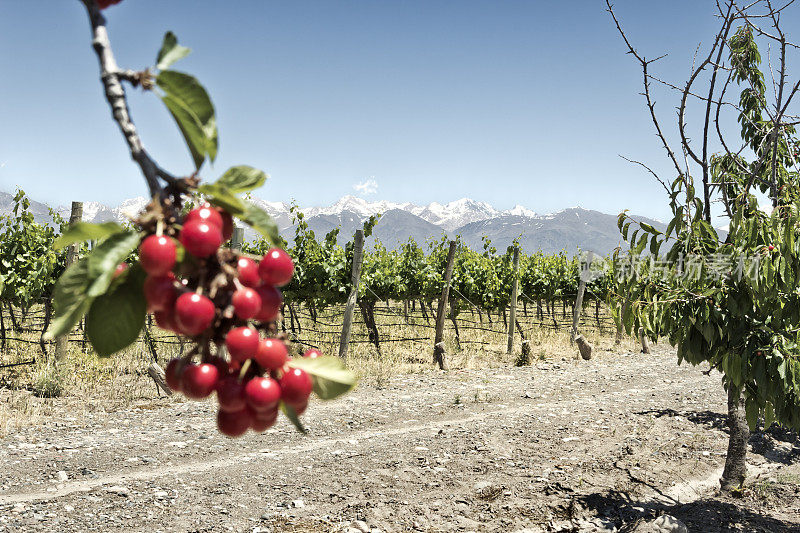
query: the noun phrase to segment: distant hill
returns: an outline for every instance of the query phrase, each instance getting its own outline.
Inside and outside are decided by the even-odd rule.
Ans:
[[[520,205],[502,212],[488,204],[464,198],[445,204],[432,203],[425,206],[384,201],[370,202],[358,197],[345,196],[331,206],[302,208],[309,226],[320,239],[332,229],[340,228],[339,243],[347,242],[370,215],[381,215],[367,244],[371,244],[378,240],[392,250],[411,238],[422,244],[431,239],[439,239],[445,234],[452,238],[459,234],[464,242],[476,249],[482,248],[482,237],[487,235],[498,250],[503,250],[518,238],[523,250],[530,253],[539,250],[550,254],[564,249],[573,254],[580,248],[606,254],[622,243],[616,224],[617,215],[574,207],[551,214],[539,215]],[[139,211],[147,202],[147,198],[139,197],[124,201],[118,206],[111,207],[95,202],[84,202],[84,220],[95,222],[114,220],[122,221]],[[282,236],[291,242],[295,232],[290,206],[282,202],[268,202],[257,198],[253,200],[276,220]],[[31,208],[38,221],[51,222],[47,206],[31,200]],[[13,208],[13,195],[0,191],[0,214],[9,214]],[[69,207],[60,207],[56,210],[65,217],[69,217]],[[661,229],[665,225],[643,217],[643,220]],[[255,239],[255,233],[246,228],[245,239]]]

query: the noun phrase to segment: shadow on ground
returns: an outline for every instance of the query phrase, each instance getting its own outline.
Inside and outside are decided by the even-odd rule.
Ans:
[[[754,453],[764,456],[768,461],[791,465],[800,454],[800,433],[774,424],[767,431],[760,427],[752,432],[749,442]],[[694,423],[710,429],[716,429],[728,434],[727,416],[713,411],[677,411],[673,409],[652,409],[638,412],[634,414],[655,416],[656,418],[681,416]]]
[[[630,498],[625,492],[610,491],[603,494],[593,494],[577,497],[576,501],[586,509],[614,521],[621,533],[634,531],[640,523],[652,520],[663,514],[672,515],[685,523],[690,532],[716,533],[739,532],[800,533],[800,526],[795,524],[759,514],[737,505],[735,501],[712,498],[703,498],[688,504],[676,504],[644,503]]]

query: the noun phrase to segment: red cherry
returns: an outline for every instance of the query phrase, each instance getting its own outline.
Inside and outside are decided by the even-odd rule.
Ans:
[[[180,392],[182,387],[181,382],[184,366],[183,362],[180,358],[175,358],[170,360],[165,369],[165,380],[170,389],[176,392]]]
[[[244,385],[234,376],[228,376],[219,380],[216,390],[220,410],[232,412],[241,410],[246,407],[246,403],[244,393]]]
[[[153,312],[157,326],[165,330],[174,332],[178,332],[178,328],[175,322],[174,317],[174,308],[169,308],[169,309]]]
[[[218,369],[212,364],[204,363],[202,364],[190,364],[185,367],[181,380],[182,386],[182,390],[188,398],[197,400],[202,399],[210,395],[215,389],[218,381],[219,375]]]
[[[201,333],[211,325],[215,317],[215,308],[211,300],[204,296],[194,293],[185,293],[178,297],[175,303],[175,321],[180,330],[186,335],[191,336],[195,336]]]
[[[261,339],[255,358],[258,364],[263,368],[269,370],[276,370],[282,367],[288,360],[288,352],[286,346],[281,340],[272,338]]]
[[[167,275],[151,275],[146,278],[143,285],[144,294],[150,311],[164,311],[172,308],[177,297],[177,293],[174,284],[174,276],[171,272]]]
[[[255,329],[248,327],[239,327],[231,330],[226,336],[225,343],[232,360],[242,362],[255,356],[259,346],[259,337],[258,333]]]
[[[304,353],[303,356],[304,357],[311,359],[315,359],[323,356],[323,355],[319,350],[315,349],[310,349]]]
[[[292,405],[301,404],[307,400],[312,390],[313,386],[312,379],[306,372],[301,369],[295,368],[289,368],[280,379],[281,399],[287,403]]]
[[[240,257],[237,262],[238,278],[243,285],[254,288],[260,286],[261,282],[258,270],[258,264],[251,259],[244,257]]]
[[[775,247],[773,245],[769,245],[768,248],[771,251],[773,251]]]
[[[278,248],[271,248],[262,259],[259,265],[259,274],[261,278],[265,283],[279,287],[287,284],[291,279],[293,274],[294,268],[293,262],[289,255],[283,250]]]
[[[255,432],[262,433],[274,425],[278,417],[278,409],[277,407],[271,410],[261,412],[251,411],[252,418],[251,427]]]
[[[191,221],[195,221],[204,222],[210,225],[215,225],[222,233],[223,224],[223,220],[219,211],[207,204],[189,211],[184,220],[184,225]]]
[[[245,385],[244,392],[245,399],[248,405],[254,410],[258,412],[272,410],[277,406],[281,398],[282,390],[277,381],[268,377],[254,377]]]
[[[144,271],[151,275],[164,275],[174,267],[176,260],[176,249],[175,245],[171,239],[165,236],[150,235],[143,240],[139,249],[139,261]]]
[[[263,285],[255,289],[261,298],[262,306],[258,314],[254,317],[256,321],[267,322],[277,320],[283,300],[280,291],[271,285]]]
[[[307,400],[299,404],[290,404],[293,409],[294,409],[297,416],[301,416],[307,409],[309,401]]]
[[[215,253],[223,241],[220,227],[218,226],[197,220],[190,220],[184,224],[180,234],[180,242],[191,255],[198,257],[208,257]]]
[[[232,216],[226,211],[220,208],[216,208],[221,217],[222,223],[221,230],[224,241],[228,241],[231,239],[234,225]]]
[[[122,0],[96,0],[98,6],[101,10],[106,8],[112,5],[118,4]]]
[[[247,408],[232,412],[219,410],[217,414],[217,426],[219,431],[223,434],[229,437],[234,438],[238,437],[244,434],[250,426],[252,422],[252,415]]]
[[[236,315],[241,319],[246,320],[255,317],[261,309],[262,304],[260,295],[250,287],[245,287],[237,290],[233,295],[232,304]]]
[[[120,263],[116,268],[114,273],[113,275],[113,279],[117,279],[117,278],[128,270],[129,266],[125,263]]]

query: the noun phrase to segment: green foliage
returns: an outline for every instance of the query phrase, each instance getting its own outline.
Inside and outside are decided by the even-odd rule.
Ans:
[[[78,222],[64,231],[54,240],[53,247],[56,251],[73,244],[80,243],[92,240],[99,240],[124,230],[122,226],[114,222],[108,222],[97,224],[82,222]]]
[[[11,215],[0,217],[0,299],[18,307],[27,308],[40,297],[51,292],[55,279],[64,269],[65,253],[56,251],[54,245],[57,235],[58,226],[63,225],[63,220],[58,214],[51,210],[50,214],[56,227],[49,225],[36,223],[30,208],[30,203],[23,190],[17,190],[14,199],[14,207]]]
[[[167,32],[164,37],[163,43],[157,57],[157,67],[160,71],[155,79],[155,84],[162,92],[161,99],[173,117],[180,130],[189,149],[196,167],[198,171],[207,157],[212,163],[216,158],[218,147],[218,135],[215,111],[208,93],[195,77],[185,73],[168,69],[172,64],[190,53],[190,49],[178,45],[174,34]]]
[[[681,268],[658,269],[654,259],[636,276],[622,276],[612,289],[612,300],[617,303],[627,300],[628,304],[616,317],[630,334],[641,326],[652,339],[664,335],[678,350],[678,360],[697,364],[706,362],[723,373],[726,386],[740,390],[745,399],[747,421],[753,428],[761,415],[769,422],[775,420],[793,428],[800,428],[800,351],[798,345],[800,326],[800,242],[796,236],[800,225],[800,198],[797,173],[788,168],[796,142],[793,126],[782,126],[781,142],[771,143],[773,124],[760,118],[766,114],[763,75],[758,68],[761,59],[749,28],[741,28],[730,41],[731,62],[735,70],[735,80],[742,84],[740,120],[742,140],[754,150],[755,160],[724,154],[711,158],[711,182],[721,185],[718,189],[730,218],[729,232],[723,243],[714,227],[704,217],[704,201],[695,191],[691,176],[678,176],[671,185],[670,204],[673,216],[664,235],[622,213],[619,220],[620,230],[631,246],[629,258],[639,258],[647,248],[657,255],[665,248],[662,259]],[[762,192],[770,189],[773,175],[781,195],[775,199],[778,205],[769,215],[759,210],[757,199],[747,191],[750,179]],[[624,269],[624,258],[617,253],[614,269]]]
[[[349,392],[356,384],[355,375],[347,369],[342,361],[336,357],[324,356],[325,357],[309,358],[302,357],[293,359],[288,363],[292,367],[302,369],[312,377],[314,392],[321,400],[330,400]]]
[[[177,37],[169,30],[164,36],[162,47],[158,54],[156,62],[157,63],[156,68],[162,70],[169,68],[172,64],[186,56],[191,52],[191,50],[178,44]]]
[[[241,193],[248,192],[261,187],[266,182],[267,176],[263,171],[244,165],[229,168],[217,181],[216,184],[226,187],[230,191],[234,193]]]
[[[144,326],[147,312],[147,305],[143,291],[143,284],[146,276],[138,265],[127,269],[107,292],[93,301],[86,316],[86,335],[99,356],[108,356],[128,346],[136,340]]]

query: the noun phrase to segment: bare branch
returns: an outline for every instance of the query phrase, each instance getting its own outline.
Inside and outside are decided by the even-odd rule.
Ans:
[[[704,122],[703,146],[702,150],[703,156],[703,177],[705,209],[705,217],[707,222],[711,222],[710,199],[710,189],[708,165],[708,134],[713,95],[714,93],[718,68],[714,66],[710,83]],[[727,39],[732,23],[731,13],[733,6],[733,0],[730,0],[727,11],[725,15],[725,32],[722,34],[716,60],[716,64],[720,63]]]
[[[630,159],[620,154],[618,154],[621,158],[631,163],[640,165],[644,168],[659,182],[669,195],[671,192],[669,188],[663,180],[649,167],[643,163],[639,161]]]
[[[611,15],[619,32],[628,48],[629,52],[639,61],[643,71],[643,76],[644,94],[657,134],[669,157],[673,163],[679,175],[683,175],[684,173],[673,151],[669,145],[663,133],[659,122],[655,113],[655,104],[652,100],[650,93],[649,77],[648,72],[648,65],[653,62],[666,56],[666,54],[649,61],[642,56],[640,56],[632,46],[622,28],[613,10],[610,0],[606,0],[607,6],[607,10]],[[685,173],[688,173],[688,165]]]
[[[92,31],[92,45],[98,58],[100,69],[101,79],[106,97],[112,112],[113,117],[126,141],[132,158],[139,166],[148,186],[151,197],[159,194],[162,190],[159,177],[173,185],[178,180],[158,166],[146,152],[129,112],[125,90],[121,83],[121,79],[131,82],[142,83],[141,74],[133,71],[119,69],[112,51],[106,27],[106,21],[94,0],[81,0],[86,7]]]

